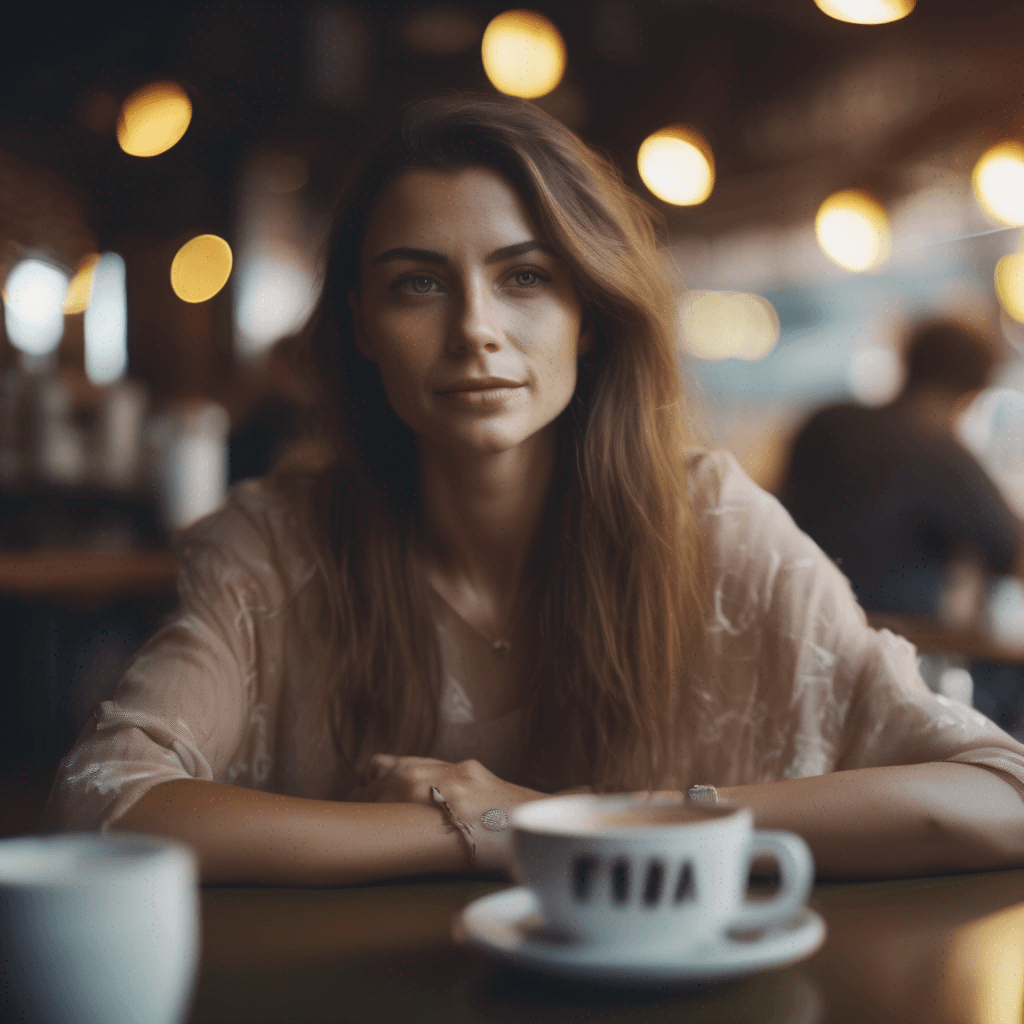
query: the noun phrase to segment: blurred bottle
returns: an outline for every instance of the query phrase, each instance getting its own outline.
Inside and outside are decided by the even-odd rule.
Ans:
[[[75,421],[71,389],[68,381],[61,373],[46,373],[32,374],[30,386],[31,419],[30,440],[32,475],[46,483],[68,484],[79,483],[85,478],[87,470],[87,437],[82,425]]]
[[[983,565],[977,555],[970,551],[962,551],[953,557],[946,566],[945,580],[938,606],[938,615],[943,624],[953,629],[970,629],[980,626],[985,607],[986,587],[986,577]]]
[[[143,444],[144,424],[148,400],[146,389],[138,383],[123,380],[105,388],[98,412],[93,451],[95,477],[99,482],[118,489],[129,489],[135,484],[139,474]]]
[[[961,666],[951,666],[944,669],[940,675],[937,692],[950,699],[969,706],[973,706],[974,694],[974,687],[973,678],[969,670]]]
[[[174,404],[152,419],[147,429],[147,440],[165,525],[172,531],[181,530],[218,507],[227,491],[227,439],[230,420],[225,409],[212,401],[193,400]]]
[[[1001,577],[993,586],[989,595],[986,611],[986,623],[988,631],[994,638],[1009,646],[1018,647],[1024,646],[1024,585],[1020,580],[1010,577]]]
[[[927,652],[918,656],[917,666],[923,680],[932,691],[941,695],[969,706],[973,706],[975,689],[972,675],[963,656],[938,652]]]

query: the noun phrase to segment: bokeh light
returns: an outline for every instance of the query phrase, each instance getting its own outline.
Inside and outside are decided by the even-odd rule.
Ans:
[[[868,344],[856,349],[852,355],[847,371],[847,383],[854,397],[863,405],[880,406],[893,400],[902,388],[905,372],[899,356],[890,348],[874,344]]]
[[[63,302],[69,283],[67,275],[55,266],[34,257],[19,262],[10,272],[5,283],[3,294],[6,332],[12,345],[28,356],[39,357],[47,355],[58,346],[63,334]]]
[[[184,135],[191,121],[192,105],[184,89],[174,82],[157,82],[143,87],[130,94],[123,103],[117,125],[117,138],[122,149],[130,155],[142,157],[156,156],[172,148]]]
[[[716,360],[728,358],[755,360],[763,358],[773,350],[778,340],[780,331],[779,321],[775,308],[766,298],[753,294],[711,291],[694,291],[685,293],[680,304],[680,321],[683,345],[689,353],[703,359]]]
[[[241,250],[235,290],[235,317],[240,355],[250,357],[262,353],[278,340],[301,329],[311,313],[317,297],[314,270],[302,253],[284,242],[266,241],[248,250]]]
[[[171,285],[176,295],[185,302],[200,303],[212,298],[223,288],[231,274],[233,259],[231,248],[225,240],[214,234],[204,234],[192,238],[179,249],[172,262],[170,272]]]
[[[97,386],[112,384],[123,376],[127,367],[127,307],[124,260],[115,253],[105,253],[99,259],[93,273],[92,298],[85,312],[84,332],[85,336],[85,368],[88,379]]]
[[[995,271],[995,287],[999,301],[1006,313],[1016,321],[1024,323],[1024,251],[1003,256],[998,262]]]
[[[526,98],[536,98],[551,92],[559,83],[564,73],[566,61],[566,49],[560,33],[553,23],[539,13],[528,10],[510,10],[496,16],[485,29],[482,42],[482,56],[485,72],[496,89],[505,94]]]
[[[858,24],[882,24],[892,22],[907,16],[914,9],[916,0],[815,0],[816,5],[827,15],[841,21]]]
[[[848,189],[831,195],[819,208],[815,222],[815,231],[821,249],[836,263],[846,269],[861,272],[879,267],[887,261],[891,253],[891,233],[888,216],[883,208],[871,197],[858,189]]]
[[[83,260],[70,282],[63,303],[63,313],[70,315],[83,313],[88,307],[91,297],[94,270],[100,258],[99,254],[91,254]]]
[[[986,151],[976,163],[972,176],[972,185],[979,203],[988,215],[1001,224],[1012,226],[1024,225],[1024,145],[1013,141],[998,143]]]
[[[675,205],[694,205],[704,202],[712,192],[715,180],[714,162],[710,147],[701,134],[694,129],[683,126],[671,126],[649,136],[640,146],[637,159],[640,176],[647,188],[658,198]]]

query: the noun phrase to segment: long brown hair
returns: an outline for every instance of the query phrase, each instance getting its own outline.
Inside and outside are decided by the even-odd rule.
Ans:
[[[308,493],[306,524],[319,569],[316,597],[332,736],[340,758],[358,779],[375,752],[426,754],[436,733],[441,685],[440,652],[428,587],[417,556],[418,486],[414,435],[392,410],[376,367],[357,352],[347,294],[359,288],[360,249],[367,216],[383,186],[397,174],[411,167],[453,171],[480,164],[500,172],[521,194],[546,241],[568,265],[594,325],[594,342],[582,365],[575,396],[558,421],[560,463],[529,572],[532,596],[527,613],[533,655],[528,724],[520,778],[542,788],[584,784],[607,790],[662,785],[674,775],[685,682],[701,647],[702,558],[688,487],[685,451],[695,443],[674,343],[675,306],[648,210],[608,161],[527,101],[445,96],[420,102],[403,113],[382,135],[339,207],[326,254],[322,296],[309,328],[309,350],[323,430],[341,456]]]

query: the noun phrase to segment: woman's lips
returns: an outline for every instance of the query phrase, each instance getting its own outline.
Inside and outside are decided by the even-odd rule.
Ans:
[[[501,389],[512,389],[523,386],[521,383],[507,379],[494,377],[486,378],[472,378],[438,389],[440,394],[449,394]]]
[[[508,380],[489,378],[463,382],[438,392],[442,398],[461,406],[478,409],[499,407],[513,397],[524,385]]]

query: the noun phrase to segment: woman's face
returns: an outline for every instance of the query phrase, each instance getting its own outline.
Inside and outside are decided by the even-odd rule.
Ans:
[[[509,450],[549,427],[571,400],[577,380],[577,360],[589,343],[582,304],[568,270],[546,245],[518,193],[499,173],[485,167],[472,167],[453,173],[422,169],[401,173],[382,190],[368,219],[362,246],[360,291],[350,297],[355,316],[357,345],[366,357],[379,365],[385,390],[398,415],[423,441],[466,454],[491,454]]]

